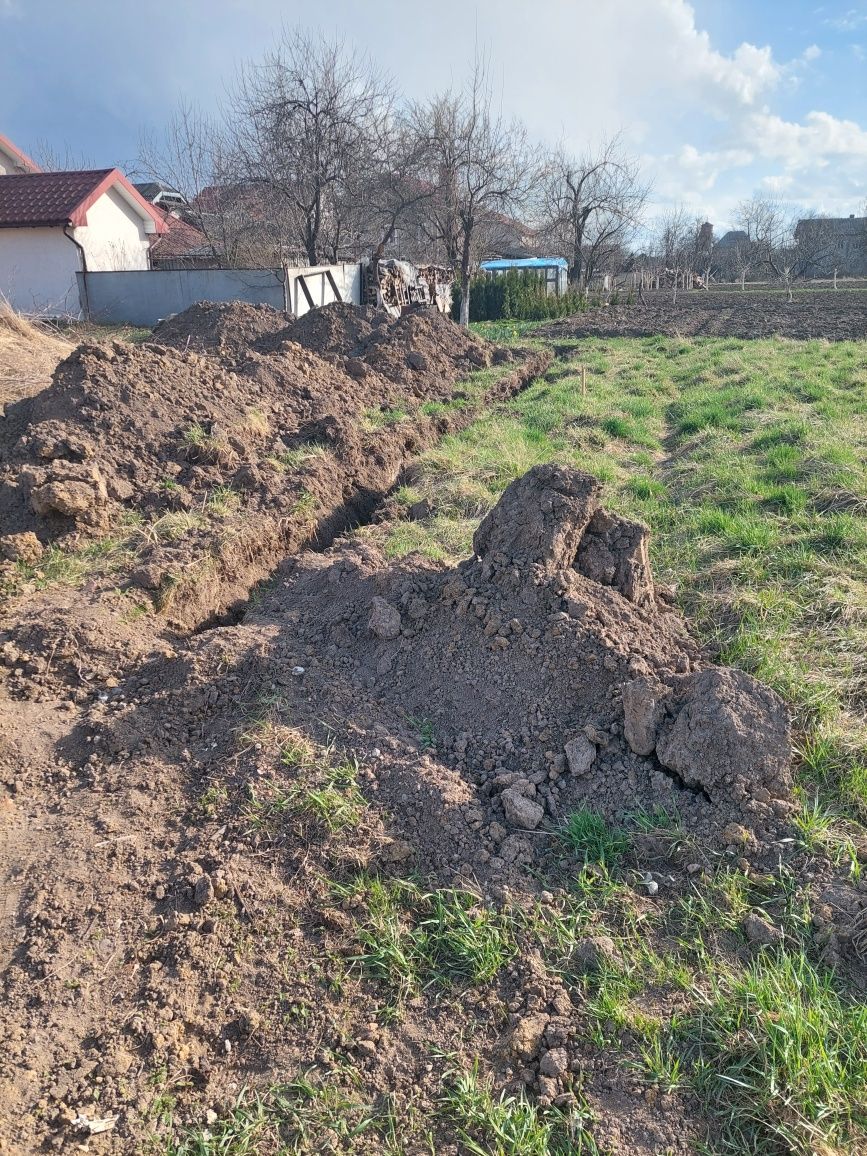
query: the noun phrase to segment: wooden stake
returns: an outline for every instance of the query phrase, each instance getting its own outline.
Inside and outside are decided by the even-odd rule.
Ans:
[[[582,365],[581,370],[582,396],[586,396],[586,365]]]

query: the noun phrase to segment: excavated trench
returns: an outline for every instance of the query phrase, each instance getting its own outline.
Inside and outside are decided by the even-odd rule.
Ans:
[[[186,583],[180,597],[175,596],[166,606],[172,626],[181,634],[198,634],[216,627],[236,624],[242,620],[256,587],[266,585],[285,558],[304,550],[324,551],[343,533],[370,523],[420,453],[446,436],[460,431],[475,421],[481,408],[519,394],[545,373],[554,358],[549,350],[532,351],[521,364],[494,384],[479,405],[432,417],[421,417],[360,438],[351,429],[341,428],[331,432],[332,458],[298,474],[300,489],[315,494],[321,506],[314,525],[296,516],[272,518],[261,513],[227,557],[218,557],[218,576]],[[161,581],[161,589],[173,590],[173,578]]]

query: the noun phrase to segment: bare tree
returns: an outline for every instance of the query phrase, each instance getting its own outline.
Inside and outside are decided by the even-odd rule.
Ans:
[[[434,190],[427,216],[431,239],[440,246],[447,260],[458,268],[461,291],[460,324],[469,324],[470,280],[484,237],[484,227],[494,214],[518,211],[526,196],[534,167],[524,128],[517,121],[508,121],[494,106],[488,73],[483,61],[477,58],[470,80],[461,91],[449,91],[414,109],[413,119],[418,137],[428,143],[428,181]]]
[[[608,260],[628,243],[640,222],[649,190],[641,178],[638,162],[628,154],[618,136],[576,159],[561,148],[548,158],[543,170],[541,207],[545,230],[555,245],[569,255],[569,280],[574,287],[586,289],[595,270],[606,266]]]
[[[192,103],[182,102],[168,121],[161,139],[150,135],[142,138],[139,149],[139,169],[153,179],[164,182],[181,194],[186,202],[183,211],[184,217],[203,233],[215,259],[232,266],[249,262],[251,249],[256,248],[256,217],[245,204],[245,197],[237,179],[237,173],[229,158],[231,152],[223,126]]]
[[[375,263],[382,259],[395,237],[401,222],[422,213],[435,194],[435,189],[426,178],[431,145],[426,136],[418,134],[410,118],[401,112],[387,120],[371,143],[372,147],[364,164],[363,179],[358,182],[356,205],[359,235],[371,252],[371,262]]]
[[[384,133],[395,104],[392,86],[367,57],[347,49],[343,43],[297,29],[284,31],[278,43],[260,62],[244,65],[230,98],[232,138],[240,179],[267,190],[288,208],[298,242],[311,265],[327,257],[335,260],[351,236],[347,236],[366,162],[377,149],[377,138]]]
[[[39,139],[36,143],[32,158],[43,172],[56,172],[76,170],[90,170],[102,167],[95,164],[91,156],[75,151],[67,144],[62,148],[55,147],[45,139]]]
[[[666,276],[671,276],[673,285],[673,302],[676,302],[679,279],[685,284],[686,277],[695,249],[695,223],[683,206],[677,206],[670,209],[657,219],[655,234],[655,248]]]

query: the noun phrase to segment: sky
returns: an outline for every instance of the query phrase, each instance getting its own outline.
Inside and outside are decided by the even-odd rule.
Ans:
[[[722,227],[732,222],[738,202],[758,192],[833,215],[865,212],[867,197],[867,1],[741,0],[439,0],[433,5],[396,0],[318,0],[177,0],[171,5],[142,5],[113,0],[0,0],[0,131],[26,152],[96,167],[115,165],[134,173],[143,133],[156,133],[180,100],[194,100],[207,110],[223,99],[239,63],[262,56],[286,23],[319,28],[374,56],[410,98],[421,98],[465,79],[478,45],[488,58],[496,91],[506,111],[521,118],[539,141],[578,151],[619,131],[652,182],[652,212],[677,203]]]

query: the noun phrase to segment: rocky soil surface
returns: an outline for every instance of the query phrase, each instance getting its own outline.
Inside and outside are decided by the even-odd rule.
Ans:
[[[695,290],[679,293],[674,303],[671,291],[645,292],[644,301],[590,308],[585,313],[562,319],[544,327],[544,332],[551,338],[597,336],[603,337],[668,335],[688,337],[701,336],[719,336],[749,339],[777,336],[794,339],[857,340],[867,337],[867,293],[860,291],[823,292],[797,291],[790,303],[785,292],[767,291],[728,292]]]
[[[490,400],[516,391],[550,359],[529,354],[517,361],[461,334],[437,316],[412,314],[391,325],[365,312],[323,311],[284,342],[256,315],[255,335],[224,358],[165,345],[82,347],[61,366],[50,389],[7,410],[3,446],[7,565],[35,576],[8,594],[0,641],[0,944],[5,1043],[0,1051],[0,1151],[140,1151],[171,1127],[216,1125],[244,1088],[303,1078],[319,1087],[353,1088],[380,1113],[399,1102],[433,1129],[438,1154],[467,1150],[439,1112],[454,1054],[477,1059],[496,1088],[564,1112],[589,1104],[598,1143],[621,1156],[695,1152],[704,1128],[687,1093],[646,1094],[639,1080],[596,1046],[583,1028],[580,987],[564,982],[617,961],[614,941],[588,927],[559,971],[514,930],[532,920],[556,928],[577,869],[560,835],[564,818],[584,804],[618,824],[637,810],[678,812],[684,839],[636,835],[629,853],[631,917],[653,931],[657,898],[676,896],[720,860],[761,875],[793,857],[790,722],[781,699],[746,674],[712,664],[649,569],[646,527],[606,511],[600,482],[581,471],[540,465],[512,483],[477,529],[471,557],[454,568],[411,557],[395,563],[343,526],[373,509],[413,455]],[[87,548],[127,515],[195,514],[218,485],[242,496],[235,522],[204,521],[187,544],[158,539],[80,585],[38,582],[50,552]],[[437,931],[440,905],[501,937],[502,963],[471,975],[456,969],[451,929]],[[829,957],[848,967],[863,895],[836,882],[824,939]],[[311,1151],[383,1152],[385,1132],[338,1133],[328,1125]],[[166,579],[208,556],[210,577],[193,602],[164,597]],[[400,955],[370,958],[384,932],[418,951],[418,982],[400,980]],[[174,319],[178,341],[200,326],[214,350],[232,316]],[[432,399],[468,403],[426,413],[407,402],[414,375],[429,373]],[[504,371],[469,398],[461,382],[468,368],[499,359]],[[409,417],[365,429],[371,405],[402,402]],[[782,933],[757,916],[746,931],[755,945]],[[296,506],[306,492],[319,502],[305,530]],[[815,887],[832,886],[832,871],[813,864]],[[319,446],[311,463],[290,455]],[[420,1134],[405,1150],[430,1151]]]

